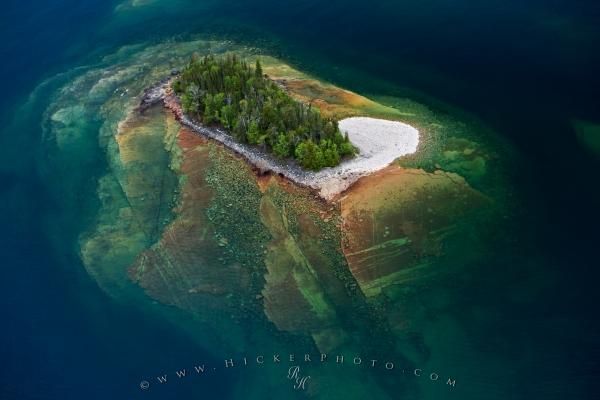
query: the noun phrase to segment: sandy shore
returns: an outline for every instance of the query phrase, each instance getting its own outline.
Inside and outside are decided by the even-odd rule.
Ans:
[[[414,153],[417,149],[419,140],[419,133],[417,129],[401,122],[364,117],[352,117],[339,121],[340,131],[347,132],[351,141],[359,150],[359,154],[335,167],[323,169],[317,172],[305,171],[292,160],[281,160],[263,151],[256,147],[237,142],[223,129],[204,126],[183,114],[178,98],[171,92],[169,82],[162,82],[159,86],[147,90],[142,98],[141,109],[162,100],[167,108],[171,110],[182,124],[194,131],[221,143],[242,156],[253,165],[263,171],[270,171],[283,176],[298,184],[315,189],[323,199],[331,200],[347,189],[360,178],[382,169],[401,156]]]

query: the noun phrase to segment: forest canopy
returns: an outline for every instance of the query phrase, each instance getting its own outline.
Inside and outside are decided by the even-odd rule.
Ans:
[[[295,158],[303,168],[314,170],[338,165],[343,157],[354,155],[357,150],[350,142],[347,135],[342,135],[335,120],[322,117],[319,111],[292,98],[274,82],[265,76],[259,59],[253,67],[233,54],[222,57],[206,56],[202,58],[194,56],[173,84],[173,89],[180,97],[184,112],[200,120],[205,124],[220,124],[230,132],[238,141],[259,146],[281,158]]]

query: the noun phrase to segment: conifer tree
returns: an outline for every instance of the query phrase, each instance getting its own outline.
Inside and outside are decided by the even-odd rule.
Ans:
[[[263,76],[263,72],[261,64],[259,59],[256,60],[255,69],[255,76],[258,78],[262,78]]]
[[[356,152],[347,135],[341,134],[337,121],[322,117],[318,108],[294,100],[274,82],[265,77],[260,60],[256,60],[254,68],[234,55],[229,55],[219,58],[210,55],[203,58],[194,56],[173,85],[173,89],[180,97],[184,112],[206,124],[221,124],[239,141],[259,146],[281,158],[293,157],[305,168],[316,170],[337,165],[343,156],[352,156]]]

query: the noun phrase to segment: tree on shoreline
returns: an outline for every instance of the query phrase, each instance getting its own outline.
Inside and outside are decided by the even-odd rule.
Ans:
[[[356,149],[346,136],[341,134],[336,120],[323,118],[319,111],[293,99],[274,82],[265,77],[260,60],[256,59],[254,69],[235,55],[230,54],[224,57],[217,58],[211,55],[200,58],[194,56],[173,85],[173,89],[180,97],[184,112],[200,120],[206,124],[219,124],[231,132],[232,136],[241,142],[262,146],[268,151],[281,158],[294,157],[302,167],[314,170],[338,165],[343,157],[355,155]]]

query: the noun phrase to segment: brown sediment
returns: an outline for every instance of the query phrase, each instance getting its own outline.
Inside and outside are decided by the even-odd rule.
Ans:
[[[309,79],[301,80],[296,79],[292,80],[287,80],[282,84],[292,96],[301,101],[307,103],[317,106],[325,116],[343,118],[356,115],[358,110],[374,106],[375,103],[355,93],[339,88],[332,86],[326,86],[315,80]]]
[[[271,184],[274,177],[271,175],[263,175],[261,176],[257,176],[257,183],[260,190],[263,194],[266,191]]]
[[[446,237],[454,233],[455,224],[466,214],[489,203],[487,198],[469,186],[463,178],[456,174],[439,171],[431,173],[422,170],[406,169],[396,166],[391,166],[357,182],[340,200],[343,223],[343,234],[342,247],[352,273],[366,296],[378,295],[386,286],[409,281],[436,272],[428,268],[427,257],[437,257],[443,253],[443,244]]]
[[[220,312],[231,311],[231,306],[226,295],[233,292],[242,293],[249,290],[249,272],[236,263],[222,265],[219,261],[224,243],[218,241],[215,237],[213,228],[205,213],[213,197],[213,193],[205,178],[204,172],[210,162],[207,140],[184,128],[179,132],[177,142],[181,152],[180,174],[184,177],[179,205],[175,211],[177,217],[164,231],[158,243],[150,249],[143,252],[129,269],[130,277],[144,288],[150,296],[163,302],[193,311],[204,310],[203,315],[209,319]]]
[[[292,68],[272,59],[273,64],[267,62],[263,67],[265,73],[282,87],[293,97],[299,101],[317,106],[324,116],[339,119],[355,116],[366,115],[373,117],[396,119],[402,117],[402,113],[393,108],[382,105],[356,93],[319,81],[297,71]]]

